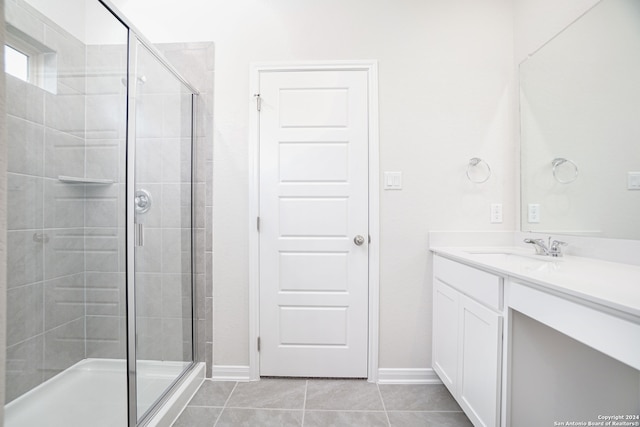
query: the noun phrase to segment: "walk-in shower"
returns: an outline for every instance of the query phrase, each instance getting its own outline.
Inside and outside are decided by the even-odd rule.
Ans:
[[[7,346],[5,426],[132,426],[145,424],[152,420],[159,407],[197,366],[194,294],[194,212],[196,188],[194,184],[195,105],[199,93],[106,1],[5,0],[7,60],[8,202]]]

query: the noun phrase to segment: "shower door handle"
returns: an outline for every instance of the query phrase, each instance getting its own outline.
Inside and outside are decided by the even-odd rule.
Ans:
[[[140,247],[144,246],[144,228],[142,223],[136,223],[135,226],[135,246]]]

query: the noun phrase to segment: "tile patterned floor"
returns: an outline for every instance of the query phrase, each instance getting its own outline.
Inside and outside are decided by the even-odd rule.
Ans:
[[[256,382],[222,382],[206,381],[174,424],[173,427],[284,426],[325,427],[334,426],[355,427],[384,426],[419,427],[472,427],[471,423],[443,385],[378,385],[361,380],[289,379],[264,378]]]

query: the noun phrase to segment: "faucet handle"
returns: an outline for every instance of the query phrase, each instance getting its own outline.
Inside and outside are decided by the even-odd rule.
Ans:
[[[562,250],[562,246],[568,246],[568,243],[563,241],[553,240],[550,245],[549,250],[550,255],[554,257],[562,257],[563,255]]]

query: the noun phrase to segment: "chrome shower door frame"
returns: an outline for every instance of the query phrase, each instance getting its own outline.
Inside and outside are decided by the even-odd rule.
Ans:
[[[147,425],[165,402],[171,397],[171,392],[181,384],[196,365],[196,361],[199,360],[197,337],[196,305],[197,297],[194,277],[196,252],[194,233],[195,215],[196,210],[193,206],[195,195],[194,181],[196,177],[195,144],[196,140],[196,106],[199,93],[157,50],[150,42],[140,35],[139,31],[126,19],[109,0],[98,0],[106,9],[128,29],[127,52],[128,61],[127,68],[126,144],[126,222],[125,226],[126,242],[125,254],[126,270],[126,339],[127,393],[128,427],[134,427]],[[139,82],[137,78],[137,61],[139,44],[143,46],[181,83],[191,92],[192,105],[191,124],[191,179],[190,183],[191,199],[191,320],[192,326],[191,331],[192,359],[188,367],[172,382],[142,419],[138,419],[137,400],[136,303],[136,291],[135,247],[136,243],[135,224],[135,202],[136,182],[135,178],[136,160],[136,95]]]

